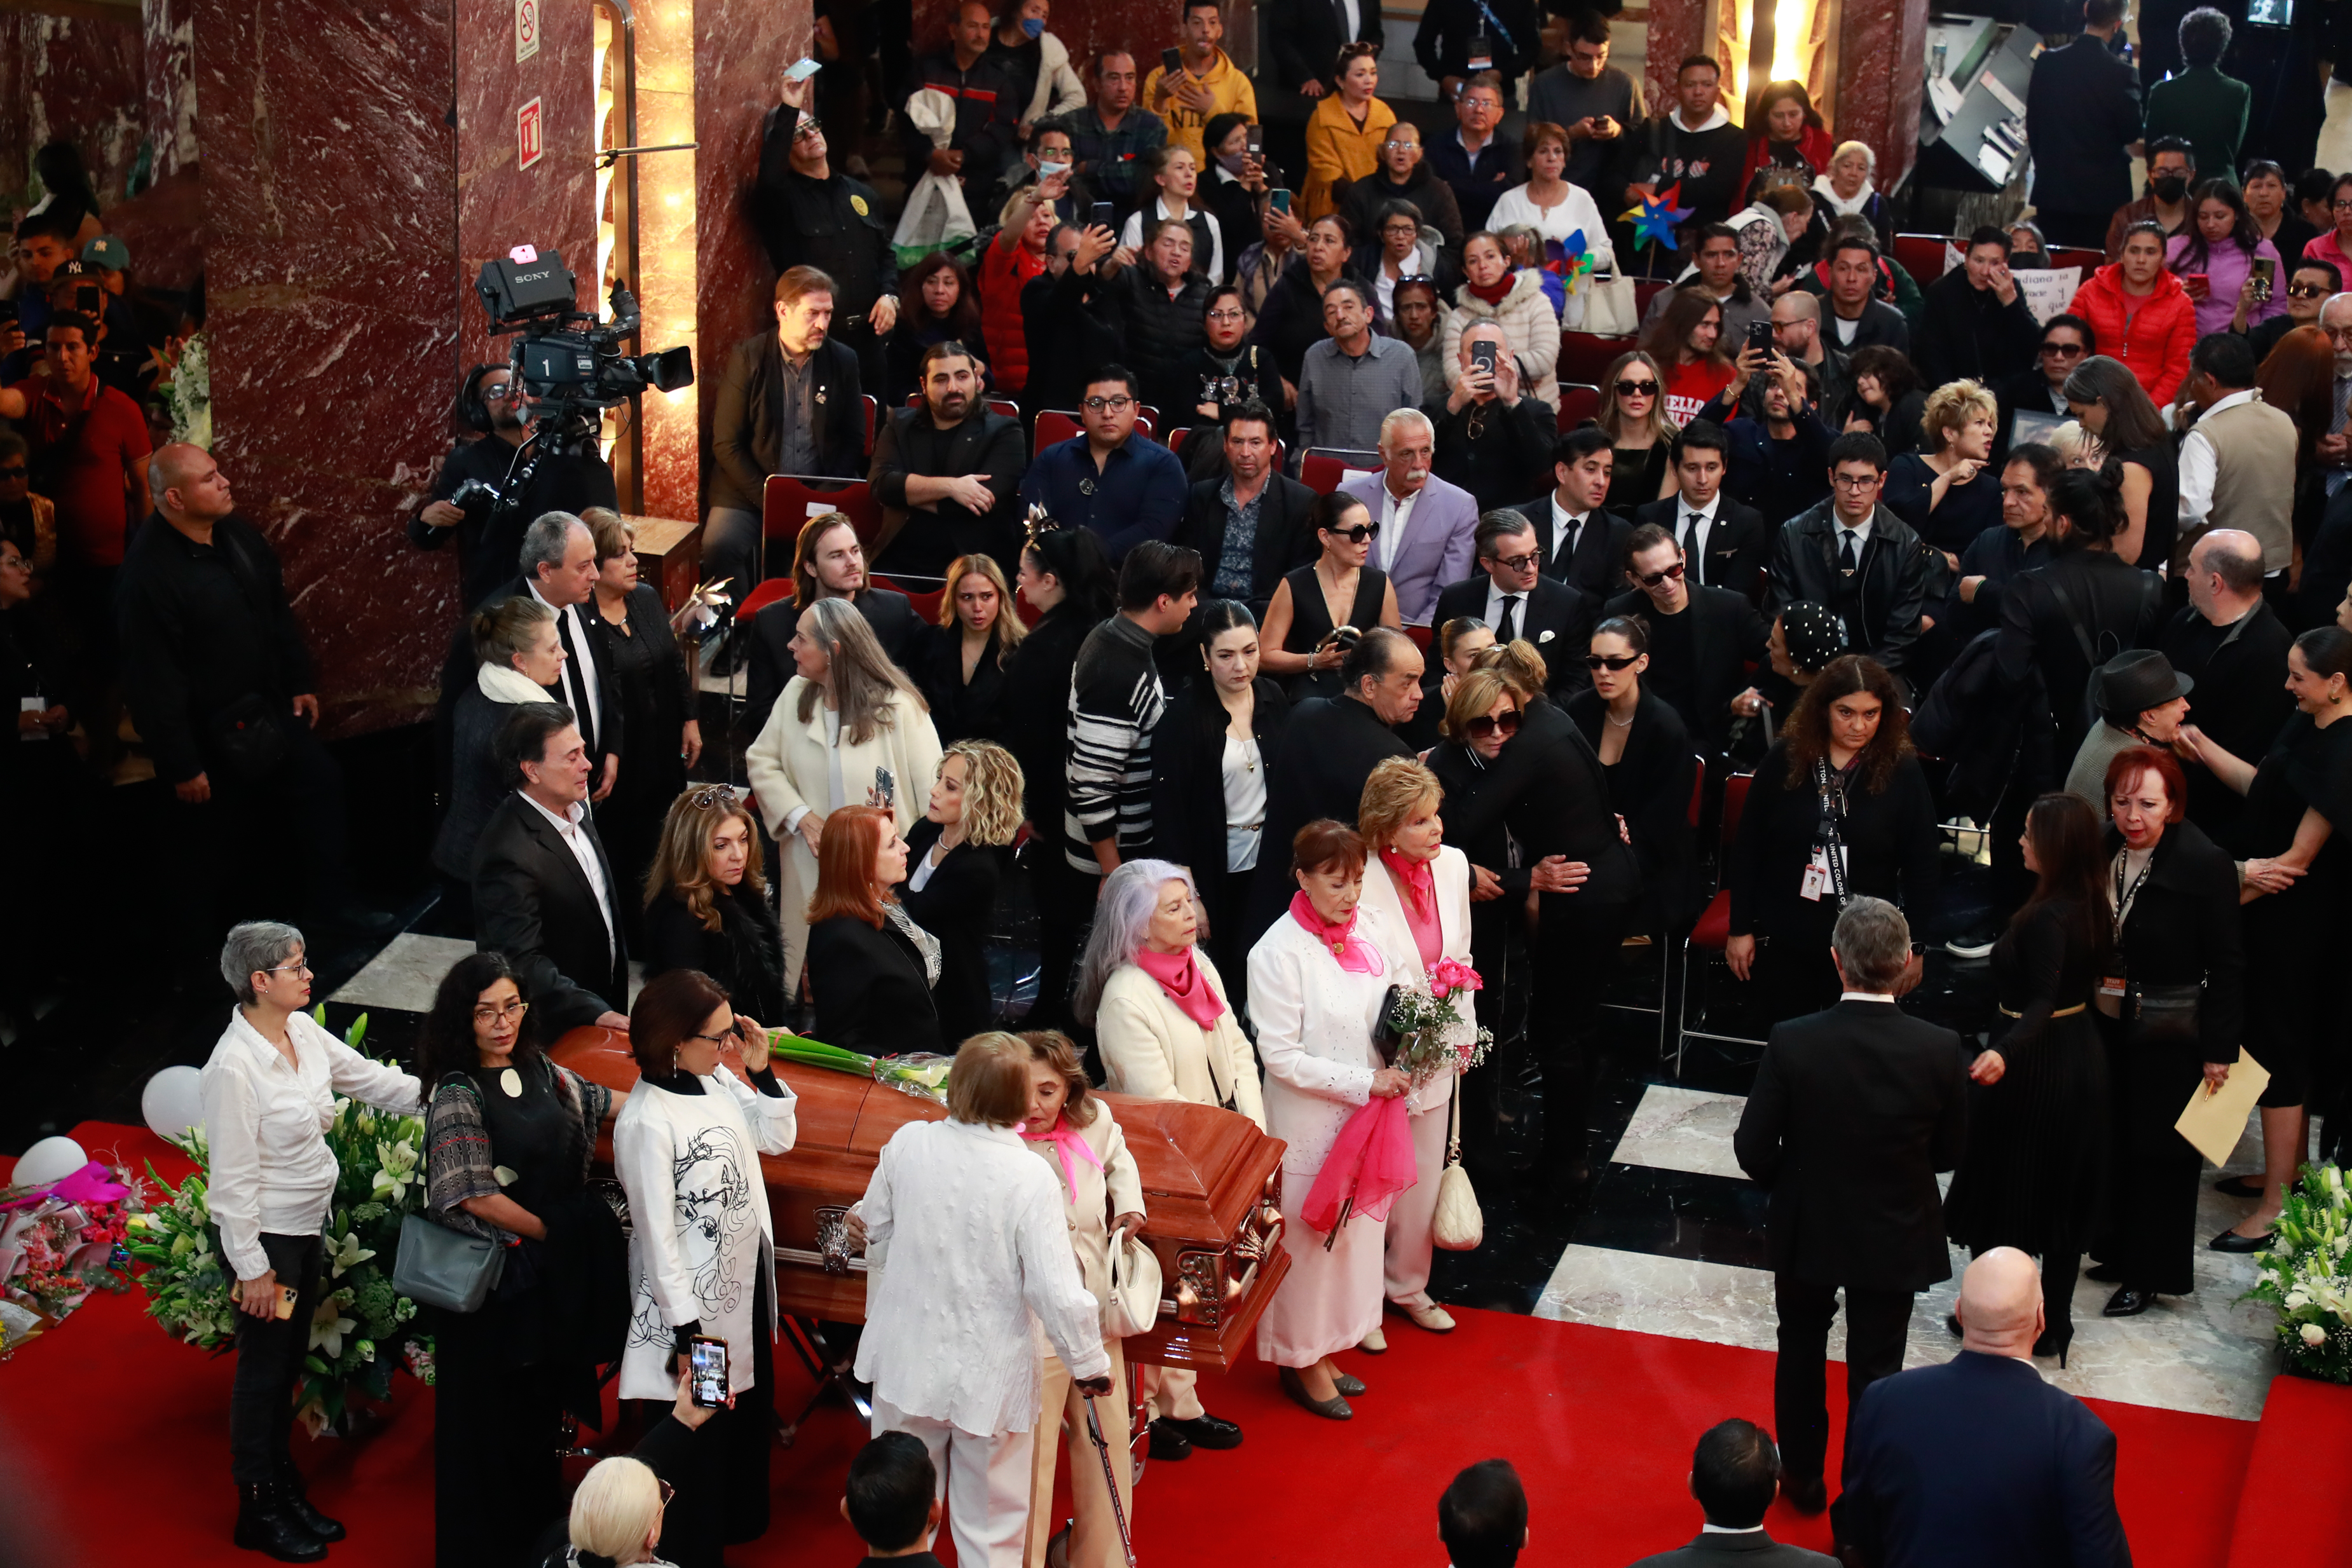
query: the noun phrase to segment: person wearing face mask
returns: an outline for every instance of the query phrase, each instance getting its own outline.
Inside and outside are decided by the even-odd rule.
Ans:
[[[2121,258],[2126,235],[2139,223],[2155,223],[2166,242],[2193,226],[2194,216],[2189,193],[2197,179],[2193,148],[2179,137],[2165,137],[2149,141],[2147,148],[2147,193],[2119,207],[2109,221],[2105,248],[2110,264]]]
[[[2188,697],[2195,683],[2174,671],[2162,653],[2150,650],[2134,650],[2116,656],[2093,673],[2090,694],[2100,716],[2076,751],[2065,779],[2065,789],[2086,800],[2105,819],[2108,792],[2106,782],[2108,765],[2122,752],[2136,747],[2171,747],[2191,707]]]
[[[1071,66],[1066,46],[1050,31],[1050,0],[1021,0],[1001,19],[992,38],[990,52],[1020,62],[1018,68],[1033,76],[1034,83],[1018,127],[1024,138],[1045,118],[1071,112],[1086,105],[1085,90]]]

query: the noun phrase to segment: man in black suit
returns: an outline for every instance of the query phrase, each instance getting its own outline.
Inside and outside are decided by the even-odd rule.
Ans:
[[[620,688],[600,638],[591,635],[586,623],[598,574],[594,539],[585,523],[570,513],[548,512],[536,518],[525,531],[520,555],[523,576],[487,595],[475,612],[494,608],[517,594],[530,594],[554,612],[560,642],[567,655],[557,685],[547,688],[550,701],[566,705],[574,713],[594,768],[592,801],[607,799],[617,779],[623,739]],[[457,696],[474,685],[477,662],[469,616],[457,626],[445,664],[436,723],[446,779]]]
[[[905,594],[873,585],[867,577],[862,543],[850,518],[837,511],[811,517],[803,526],[794,549],[793,600],[770,605],[754,616],[747,685],[746,725],[756,737],[797,667],[789,647],[802,612],[821,598],[849,598],[873,630],[883,653],[903,670],[910,667],[927,628]]]
[[[1585,662],[1595,618],[1595,598],[1576,587],[1542,576],[1538,570],[1538,543],[1535,528],[1519,511],[1500,508],[1482,514],[1475,536],[1478,573],[1441,591],[1432,624],[1439,629],[1456,617],[1480,621],[1493,630],[1498,643],[1522,638],[1535,646],[1548,665],[1547,689],[1555,701],[1564,702],[1573,692],[1591,684]]]
[[[1606,603],[1605,617],[1640,615],[1648,622],[1649,664],[1644,682],[1678,712],[1692,737],[1706,747],[1711,776],[1717,774],[1734,716],[1753,715],[1760,703],[1747,671],[1766,659],[1769,628],[1747,598],[1730,590],[1690,582],[1687,554],[1655,523],[1644,523],[1629,535],[1624,579],[1629,589]]]
[[[476,852],[473,884],[478,950],[500,952],[511,962],[550,1038],[586,1024],[625,1030],[628,976],[619,901],[633,891],[618,884],[586,807],[590,758],[571,711],[556,704],[525,704],[515,707],[498,733],[497,756],[500,771],[514,787],[485,826]]]
[[[1831,1010],[1774,1025],[1734,1138],[1742,1170],[1769,1193],[1767,1224],[1779,1321],[1775,1398],[1786,1490],[1793,1506],[1816,1514],[1826,1505],[1823,1468],[1828,1436],[1824,1366],[1828,1332],[1843,1286],[1847,1314],[1847,1390],[1850,1412],[1870,1384],[1900,1371],[1914,1294],[1950,1276],[1936,1173],[1955,1168],[1965,1141],[1967,1074],[1958,1035],[1903,1013],[1894,998],[1914,982],[1908,925],[1899,909],[1883,900],[1860,895],[1848,902],[1832,932],[1832,956],[1846,989]]]
[[[1689,1490],[1704,1510],[1706,1529],[1686,1546],[1641,1558],[1632,1568],[1833,1568],[1836,1559],[1772,1540],[1764,1528],[1764,1517],[1779,1490],[1781,1461],[1769,1435],[1751,1422],[1736,1417],[1718,1424],[1701,1436],[1696,1449],[1689,1478]]]
[[[1454,1568],[1512,1568],[1529,1539],[1527,1499],[1521,1481],[1507,1459],[1491,1458],[1470,1465],[1456,1474],[1438,1500],[1439,1532]]]
[[[876,553],[877,569],[917,576],[939,577],[957,556],[982,552],[1002,562],[1018,559],[1018,484],[1027,458],[1019,421],[991,411],[983,395],[981,367],[969,348],[950,340],[930,345],[920,361],[921,403],[890,413],[877,434],[869,479],[874,497],[884,509],[883,542]]]
[[[2130,1548],[2114,1500],[2116,1437],[2080,1400],[2049,1385],[2032,1362],[2032,1346],[2043,1329],[2042,1293],[2038,1270],[2029,1255],[2003,1246],[1976,1258],[1963,1276],[1958,1311],[1963,1348],[1949,1363],[1898,1373],[1874,1384],[1850,1414],[1834,1527],[1848,1563],[1872,1567],[1897,1562],[1921,1568],[2129,1568]]]
[[[1678,494],[1642,505],[1633,512],[1633,525],[1655,524],[1664,529],[1683,550],[1690,582],[1740,592],[1753,602],[1760,600],[1770,536],[1761,513],[1723,493],[1730,447],[1724,429],[1711,420],[1695,419],[1679,433],[1673,451]]]
[[[1222,435],[1227,476],[1194,483],[1171,542],[1193,549],[1202,559],[1202,598],[1244,601],[1261,622],[1276,585],[1286,572],[1313,561],[1318,550],[1309,517],[1316,493],[1276,470],[1276,439],[1273,412],[1265,402],[1253,399],[1234,407]],[[1249,550],[1228,559],[1227,540],[1249,540]]]
[[[2141,138],[2144,120],[2137,70],[2110,49],[2126,11],[2126,0],[2088,0],[2081,6],[2084,29],[2064,48],[2044,51],[2034,63],[2027,90],[2027,121],[2037,222],[2052,244],[2104,248],[2112,212],[2130,201],[2130,147]]]
[[[1541,575],[1573,585],[1599,601],[1606,598],[1617,588],[1623,561],[1623,543],[1632,525],[1604,508],[1614,458],[1609,436],[1590,424],[1560,437],[1553,451],[1555,491],[1515,507],[1536,528]]]
[[[2189,603],[2177,612],[2156,643],[2176,670],[2195,684],[2199,728],[2206,737],[2240,758],[2252,760],[2263,755],[2294,707],[2282,675],[2294,634],[2266,601],[2263,591],[2263,548],[2244,530],[2214,528],[2198,538],[2189,552],[2184,580]],[[2189,818],[2224,842],[2241,817],[2244,800],[2203,766],[2190,766],[2187,770]]]

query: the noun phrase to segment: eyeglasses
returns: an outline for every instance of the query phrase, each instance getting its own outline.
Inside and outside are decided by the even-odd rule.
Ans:
[[[2087,351],[2086,346],[2079,344],[2071,344],[2053,341],[2042,343],[2039,352],[2044,356],[2059,358],[2073,358],[2084,356]]]
[[[2352,200],[2336,199],[2330,202],[2331,210],[2339,211],[2352,210]]]
[[[1110,397],[1093,396],[1085,399],[1081,406],[1087,412],[1099,413],[1107,411],[1115,413],[1123,412],[1135,404],[1133,397],[1123,395]]]
[[[704,810],[722,804],[732,806],[738,802],[738,797],[730,787],[724,785],[710,785],[696,790],[688,797],[688,803],[696,810]]]
[[[519,395],[519,390],[510,381],[493,384],[483,384],[479,390],[480,396],[487,401],[501,401]]]
[[[815,134],[821,130],[821,122],[815,116],[804,114],[794,130],[793,136],[797,139]]]
[[[294,963],[264,969],[262,973],[291,973],[305,976],[311,976],[315,973],[304,959]]]
[[[1858,476],[1839,474],[1832,476],[1832,482],[1838,488],[1855,493],[1862,493],[1882,485],[1884,476],[1876,474]]]
[[[26,465],[19,463],[0,467],[0,480],[25,478],[29,471]]]
[[[1382,150],[1387,151],[1406,150],[1410,149],[1417,150],[1420,144],[1417,141],[1390,140],[1382,142]]]
[[[676,1490],[672,1484],[657,1476],[656,1480],[659,1492],[661,1508],[666,1509],[675,1498]]]
[[[1207,312],[1206,320],[1221,322],[1234,322],[1245,319],[1245,313],[1240,309],[1228,308]]]
[[[1380,532],[1380,525],[1376,522],[1369,522],[1350,528],[1324,529],[1334,538],[1344,538],[1360,543],[1377,538]]]
[[[1541,559],[1539,553],[1531,552],[1514,556],[1487,558],[1495,563],[1516,572],[1523,572],[1538,564]]]
[[[1654,588],[1670,580],[1679,580],[1685,576],[1685,563],[1679,560],[1659,570],[1637,576],[1636,580],[1643,588]]]
[[[1640,381],[1629,379],[1620,379],[1613,383],[1613,390],[1620,397],[1654,397],[1659,389],[1656,381]]]
[[[1515,736],[1520,727],[1520,715],[1516,711],[1507,711],[1499,715],[1476,716],[1467,721],[1465,727],[1467,734],[1475,738],[1486,738],[1498,733],[1506,738]]]
[[[1635,664],[1639,656],[1615,656],[1594,654],[1588,654],[1584,661],[1589,668],[1595,671],[1605,670],[1613,673],[1622,672]]]
[[[519,999],[500,1007],[478,1007],[473,1009],[472,1017],[477,1024],[519,1020],[528,1009],[529,1002]]]
[[[730,1040],[740,1038],[734,1030],[730,1030],[718,1034],[689,1034],[684,1038],[688,1040],[700,1040],[711,1043],[715,1046],[723,1046]]]
[[[2326,286],[2294,282],[2287,286],[2285,292],[2291,298],[2308,299],[2325,298],[2330,291]]]

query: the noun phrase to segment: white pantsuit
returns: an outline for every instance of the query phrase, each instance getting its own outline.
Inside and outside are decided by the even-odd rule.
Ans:
[[[1397,1197],[1387,1219],[1383,1289],[1388,1300],[1415,1306],[1431,1304],[1426,1291],[1433,1249],[1432,1231],[1457,1073],[1449,1068],[1412,1092],[1411,1119],[1417,1170],[1415,1185]],[[1426,985],[1426,974],[1404,913],[1408,894],[1376,852],[1367,866],[1359,925],[1368,921],[1383,952],[1395,955],[1396,985]],[[1468,965],[1471,960],[1470,866],[1461,849],[1443,847],[1431,867],[1439,920],[1442,956]],[[1455,1004],[1466,1019],[1472,1012],[1469,997]]]
[[[1000,1432],[981,1437],[947,1421],[908,1415],[877,1393],[872,1405],[871,1436],[903,1430],[925,1444],[935,1469],[935,1495],[944,1503],[959,1564],[972,1563],[977,1568],[1021,1568],[1034,1437],[1031,1430]]]
[[[1380,1057],[1371,1037],[1395,967],[1381,956],[1371,975],[1344,971],[1332,952],[1286,911],[1250,954],[1248,998],[1266,1077],[1264,1088],[1269,1134],[1285,1141],[1281,1207],[1286,1221],[1283,1240],[1293,1260],[1290,1273],[1260,1319],[1256,1349],[1262,1361],[1300,1369],[1360,1343],[1381,1322],[1383,1223],[1355,1214],[1341,1226],[1329,1251],[1302,1219],[1303,1207],[1338,1134],[1357,1108],[1368,1103]],[[1359,920],[1356,939],[1380,956],[1380,940]]]
[[[918,700],[895,692],[887,705],[890,718],[861,744],[842,734],[837,748],[828,741],[828,715],[821,700],[813,700],[808,719],[799,718],[802,695],[814,685],[796,674],[786,685],[761,730],[744,755],[747,779],[765,828],[779,848],[774,871],[786,998],[797,998],[807,944],[806,908],[817,887],[816,858],[792,821],[803,808],[824,815],[841,806],[866,804],[879,768],[888,768],[895,786],[893,818],[901,837],[922,815],[942,752],[934,725]]]

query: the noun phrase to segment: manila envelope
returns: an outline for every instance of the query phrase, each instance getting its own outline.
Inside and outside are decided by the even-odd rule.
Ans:
[[[2201,1082],[2176,1123],[2176,1130],[2217,1167],[2226,1165],[2244,1129],[2249,1112],[2270,1081],[2270,1073],[2242,1048],[2225,1085],[2216,1092]]]

